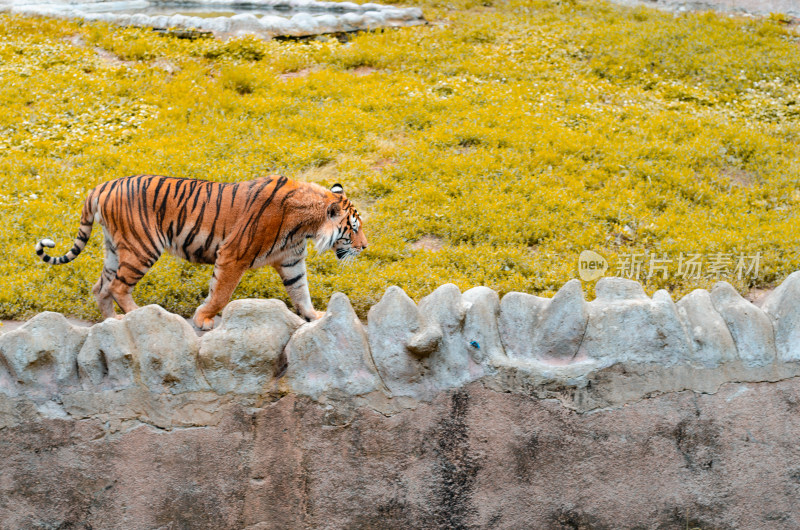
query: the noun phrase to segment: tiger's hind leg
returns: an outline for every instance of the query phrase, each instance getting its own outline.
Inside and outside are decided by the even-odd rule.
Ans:
[[[198,307],[193,317],[193,322],[198,329],[205,330],[211,329],[214,324],[213,318],[225,307],[248,267],[240,262],[233,261],[229,262],[219,258],[215,264],[209,288],[209,293],[203,304]]]
[[[132,290],[136,284],[149,270],[155,262],[158,256],[154,258],[150,256],[140,254],[126,248],[118,248],[117,252],[119,260],[119,265],[114,278],[110,283],[109,290],[113,298],[124,312],[128,313],[138,308],[131,295]]]
[[[104,267],[100,277],[92,290],[102,315],[103,319],[113,318],[116,314],[113,299],[110,290],[111,283],[116,276],[119,265],[119,260],[116,247],[111,240],[107,232],[104,229],[105,238]]]

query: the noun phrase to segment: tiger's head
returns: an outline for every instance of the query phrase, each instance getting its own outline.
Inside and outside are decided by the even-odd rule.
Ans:
[[[363,223],[356,209],[347,198],[341,185],[336,183],[330,190],[330,202],[327,207],[327,221],[317,236],[315,245],[320,252],[330,249],[334,251],[338,260],[346,262],[351,261],[363,250],[367,247],[367,240],[364,231]]]

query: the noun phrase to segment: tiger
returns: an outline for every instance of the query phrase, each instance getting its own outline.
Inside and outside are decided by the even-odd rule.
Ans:
[[[104,268],[92,291],[104,319],[117,317],[114,301],[125,314],[137,309],[131,294],[134,287],[165,251],[190,262],[214,265],[207,296],[191,318],[199,330],[211,330],[216,316],[229,301],[246,270],[270,265],[277,271],[297,313],[308,322],[324,315],[314,309],[308,287],[306,268],[307,240],[312,240],[319,254],[331,249],[340,261],[349,262],[367,247],[363,221],[339,183],[327,189],[317,184],[295,181],[278,174],[243,182],[229,183],[154,175],[134,175],[105,182],[90,191],[83,204],[79,230],[70,251],[58,258],[44,253],[44,247],[53,248],[56,243],[50,239],[37,240],[36,253],[43,262],[53,265],[67,264],[79,255],[87,243],[95,223],[101,225],[104,236]]]

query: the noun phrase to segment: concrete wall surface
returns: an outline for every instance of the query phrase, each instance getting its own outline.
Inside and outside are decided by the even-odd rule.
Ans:
[[[482,286],[462,293],[453,285],[444,285],[417,304],[394,286],[361,323],[344,295],[333,295],[324,318],[306,324],[277,300],[239,300],[228,305],[218,328],[200,337],[183,319],[153,305],[88,328],[72,324],[60,314],[44,312],[0,339],[0,528],[704,528],[800,528],[800,381],[800,273],[795,272],[758,307],[743,299],[726,283],[692,293],[675,303],[664,290],[647,297],[638,283],[611,277],[598,281],[595,300],[586,302],[578,281],[568,282],[551,300],[516,292],[502,297]]]

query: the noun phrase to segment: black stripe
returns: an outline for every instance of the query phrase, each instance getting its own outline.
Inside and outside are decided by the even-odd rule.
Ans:
[[[285,249],[291,240],[298,231],[305,226],[305,222],[301,222],[295,227],[291,230],[288,233],[284,238],[283,243],[281,246],[281,250]]]
[[[139,187],[140,178],[132,179],[132,178],[127,181],[127,194],[128,202],[124,206],[124,210],[127,215],[127,221],[129,226],[134,226],[134,200],[136,200],[136,193],[140,191]],[[129,233],[137,242],[141,248],[137,253],[143,253],[149,258],[156,258],[159,256],[155,252],[155,247],[149,249],[146,243],[138,231],[133,230]],[[143,235],[154,245],[154,243],[147,232]],[[137,202],[136,206],[141,207]]]
[[[140,181],[140,189],[141,199],[139,202],[139,217],[145,230],[145,235],[151,246],[151,249],[154,254],[160,253],[161,250],[155,240],[151,237],[149,228],[151,228],[149,221],[149,215],[152,210],[147,205],[147,193],[152,183],[152,176],[142,185]]]
[[[195,238],[198,234],[202,227],[201,223],[204,215],[206,203],[204,201],[201,205],[199,213],[197,217],[194,221],[194,224],[190,230],[190,231],[183,243],[182,247],[184,254],[188,257],[188,247],[193,243]],[[212,237],[210,234],[208,237]]]
[[[46,255],[42,258],[44,262],[49,263],[51,260],[51,256],[47,255]]]
[[[215,190],[217,192],[216,205],[216,209],[214,213],[214,217],[210,231],[203,248],[203,252],[207,253],[214,240],[214,236],[216,232],[216,226],[221,210],[221,206],[223,198],[223,194],[225,187],[224,185],[219,185],[212,188],[209,192],[208,202],[210,203],[212,194]]]
[[[291,263],[282,264],[281,266],[285,268],[289,268],[294,266],[301,262],[305,258],[301,258]]]
[[[259,227],[258,222],[265,210],[271,203],[277,193],[289,180],[285,177],[280,177],[276,182],[271,194],[268,198],[264,200],[258,212],[252,213],[245,224],[247,232],[246,236],[247,238],[242,246],[242,250],[238,253],[238,259],[242,259],[246,254],[252,245]],[[281,226],[284,219],[281,217]],[[254,204],[253,200],[247,202]],[[278,233],[281,231],[279,227]]]
[[[285,202],[297,192],[297,190],[293,190],[288,192],[287,193],[283,198],[281,201],[281,207],[283,207]]]
[[[262,182],[258,183],[259,187],[252,195],[249,195],[245,204],[245,210],[247,210],[251,204],[254,204],[256,199],[263,190],[266,187],[272,182],[272,178],[267,178]]]
[[[305,276],[305,273],[302,273],[297,276],[293,278],[286,280],[283,281],[284,287],[288,287],[294,284],[300,280]]]
[[[130,287],[134,287],[135,285],[135,283],[132,284],[128,282],[122,278],[118,275],[114,278],[117,280],[126,285]]]
[[[235,183],[232,187],[231,200],[231,207],[233,207],[235,200],[236,194],[237,192],[239,187],[239,183]]]
[[[142,271],[134,267],[127,263],[122,263],[119,268],[120,270],[124,268],[128,269],[136,275],[140,277],[140,278],[145,275],[147,271]],[[118,269],[117,276],[119,279],[119,271]]]

